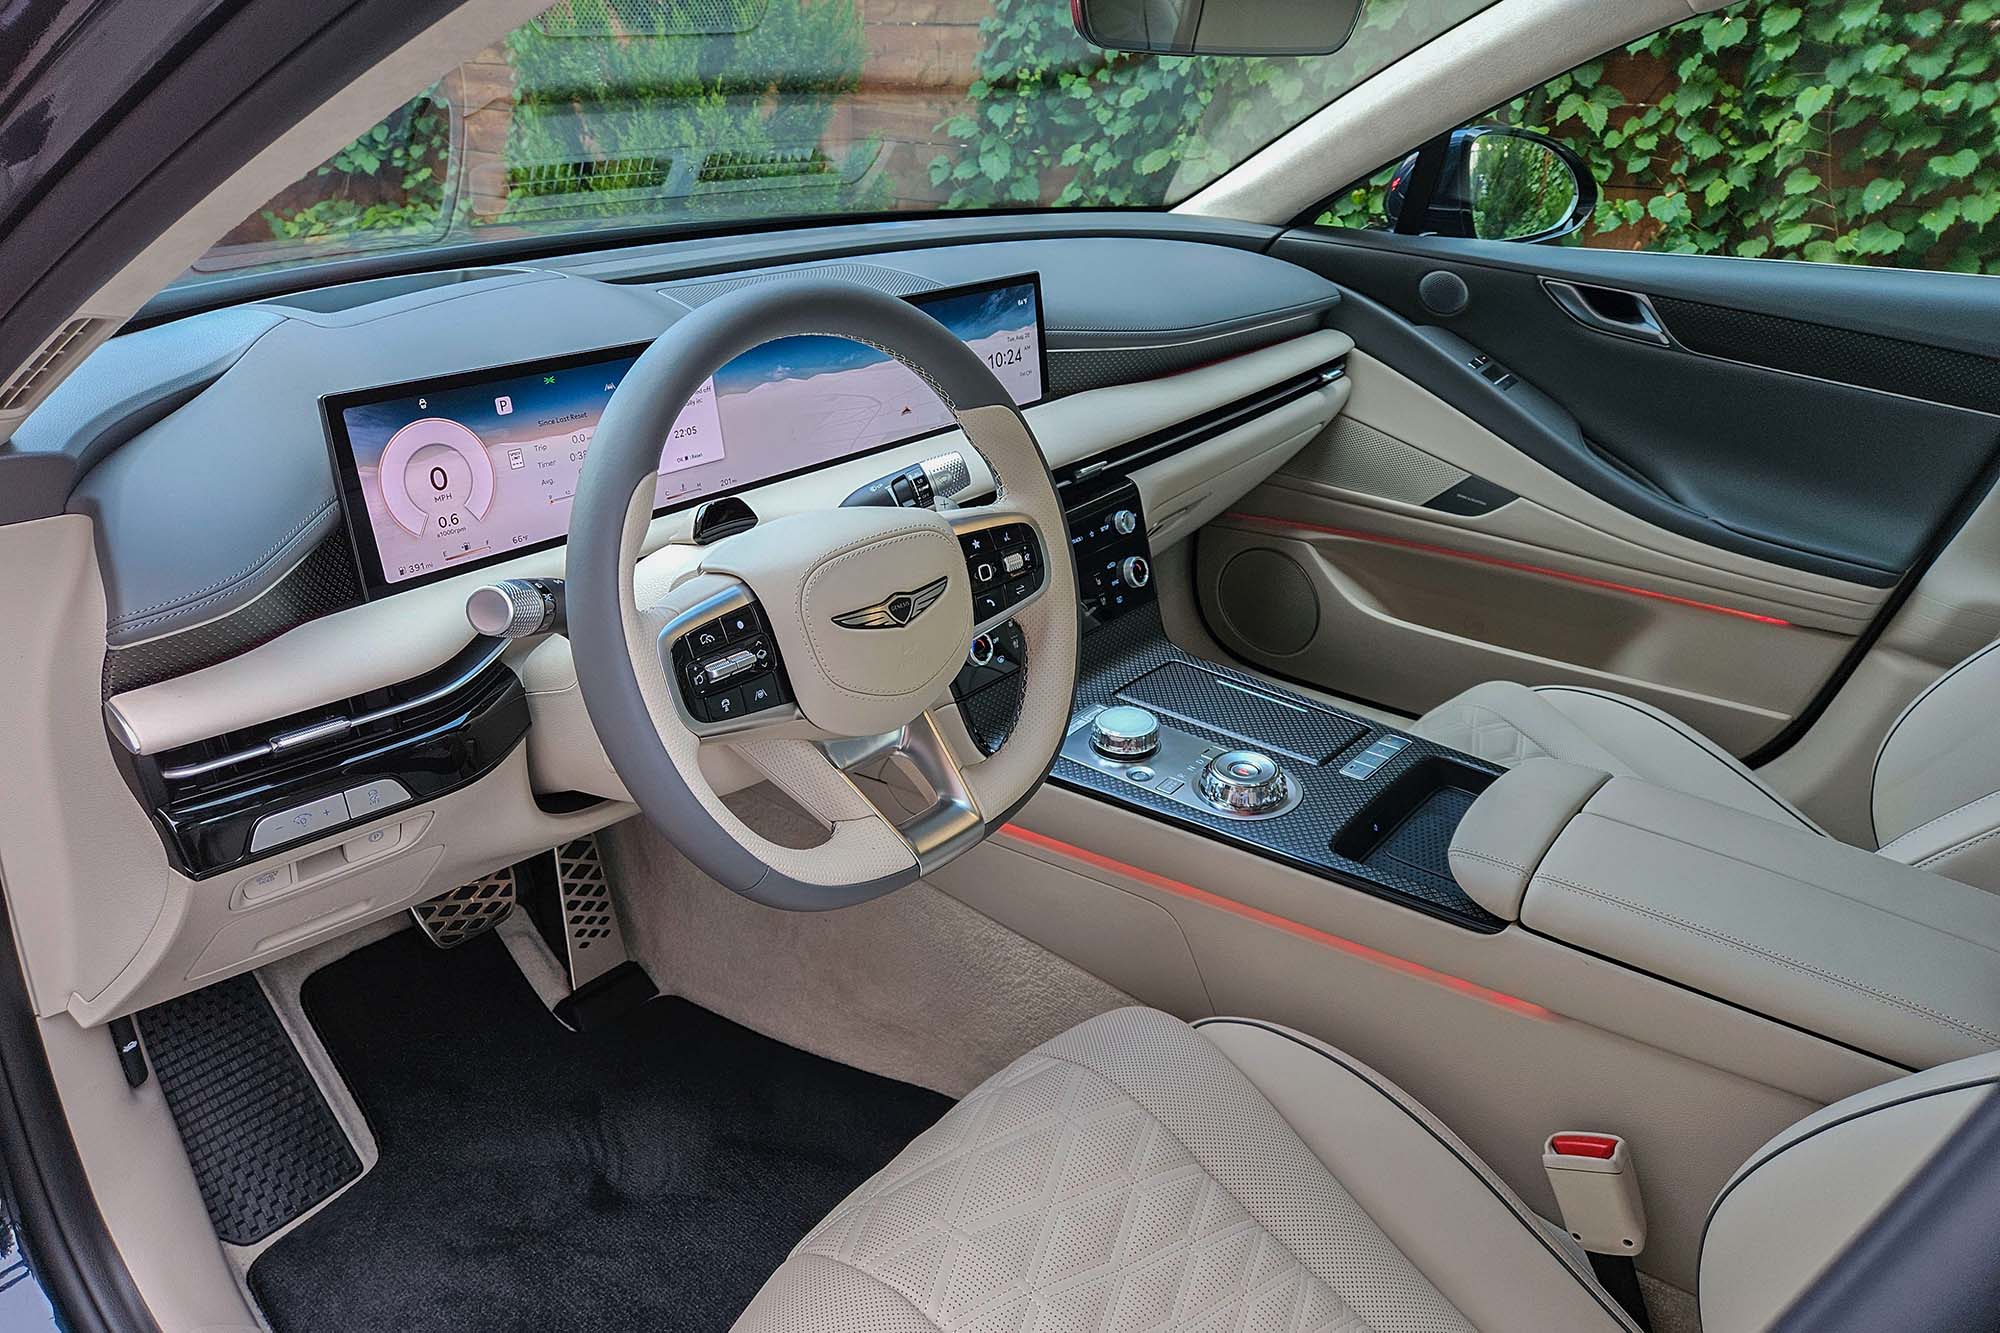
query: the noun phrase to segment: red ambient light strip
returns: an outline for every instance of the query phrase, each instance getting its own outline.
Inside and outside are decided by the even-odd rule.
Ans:
[[[1540,1020],[1551,1020],[1558,1017],[1545,1007],[1210,892],[1009,822],[1000,829],[1006,837],[1065,858],[1141,882],[1156,889],[1239,917],[1450,990],[1519,1015]]]
[[[1233,511],[1223,517],[1281,532],[1316,532],[1369,543],[1393,546],[1531,574],[1660,601],[1710,613],[1734,617],[1772,626],[1789,627],[1793,623],[1783,618],[1751,612],[1640,587],[1467,551],[1384,535]]]

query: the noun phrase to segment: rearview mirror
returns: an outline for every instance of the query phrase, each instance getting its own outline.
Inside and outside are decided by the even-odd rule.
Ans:
[[[1094,45],[1115,50],[1180,55],[1325,55],[1343,47],[1356,26],[1363,0],[1071,0],[1072,18],[1080,34]]]
[[[1402,225],[1410,191],[1421,176],[1419,161],[1423,150],[1412,154],[1395,170],[1385,200],[1385,213],[1392,229],[1400,232],[1533,243],[1558,239],[1581,228],[1594,211],[1599,191],[1586,163],[1565,144],[1542,134],[1512,126],[1486,125],[1454,130],[1419,225]]]

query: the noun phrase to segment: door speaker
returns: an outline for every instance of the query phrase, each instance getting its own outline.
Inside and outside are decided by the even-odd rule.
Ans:
[[[1419,299],[1426,309],[1434,315],[1449,317],[1461,314],[1469,307],[1471,296],[1468,286],[1458,274],[1445,270],[1434,270],[1421,277],[1418,286]]]
[[[1244,550],[1230,558],[1218,576],[1217,593],[1222,615],[1234,633],[1251,649],[1272,656],[1288,656],[1303,650],[1315,637],[1319,624],[1319,608],[1311,579],[1292,557],[1271,548],[1255,547]]]

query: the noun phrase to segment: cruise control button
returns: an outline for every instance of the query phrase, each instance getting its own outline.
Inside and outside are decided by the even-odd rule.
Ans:
[[[724,644],[726,638],[719,622],[712,622],[698,627],[687,634],[686,641],[694,652],[705,654],[721,648]]]
[[[784,702],[782,690],[775,673],[766,673],[745,682],[739,689],[745,712],[755,712]]]

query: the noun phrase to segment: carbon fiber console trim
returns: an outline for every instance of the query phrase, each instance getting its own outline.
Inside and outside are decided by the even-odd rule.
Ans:
[[[1260,722],[1258,697],[1310,710],[1354,727],[1354,737],[1318,765],[1283,756],[1278,761],[1303,790],[1298,808],[1273,819],[1246,821],[1196,808],[1092,766],[1059,756],[1050,775],[1056,784],[1143,811],[1160,819],[1481,932],[1498,931],[1506,923],[1476,905],[1448,876],[1417,869],[1406,861],[1419,830],[1400,827],[1404,812],[1387,813],[1393,802],[1382,801],[1399,779],[1428,761],[1441,760],[1470,777],[1501,774],[1501,768],[1414,736],[1366,779],[1343,778],[1337,770],[1379,737],[1403,734],[1332,710],[1229,666],[1194,658],[1168,641],[1155,605],[1147,605],[1089,632],[1082,643],[1073,718],[1130,696],[1127,687],[1163,667],[1176,663],[1248,689],[1242,709],[1228,709],[1224,690],[1215,694],[1220,710],[1207,721],[1176,716],[1175,726],[1229,750],[1256,733]],[[1365,862],[1334,852],[1335,839],[1362,849]],[[1434,842],[1439,824],[1427,820],[1424,835]],[[1379,834],[1355,821],[1386,822]],[[1356,830],[1374,834],[1357,840]]]
[[[249,1245],[270,1235],[361,1175],[361,1163],[254,977],[245,974],[168,1001],[138,1015],[146,1050],[181,1136],[201,1194],[218,1236],[228,1244]]]

